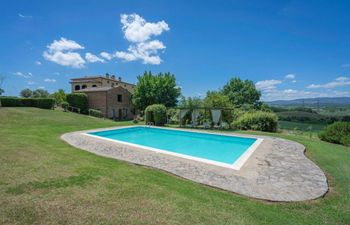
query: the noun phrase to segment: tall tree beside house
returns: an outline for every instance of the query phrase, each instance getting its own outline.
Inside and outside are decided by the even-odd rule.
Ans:
[[[23,89],[20,93],[20,96],[24,98],[29,98],[33,96],[33,91],[31,89],[27,88]]]
[[[227,96],[230,100],[233,105],[239,107],[245,104],[256,104],[259,100],[261,96],[261,92],[257,90],[253,82],[249,80],[241,80],[240,78],[236,77],[237,78],[233,78],[222,88],[221,93]]]
[[[154,75],[150,72],[146,72],[142,76],[138,76],[138,81],[134,90],[133,97],[132,99],[133,103],[138,109],[143,110],[148,106],[154,104],[162,104],[168,107],[172,107],[176,105],[177,99],[180,95],[181,90],[176,84],[176,79],[174,75],[169,73],[161,73]]]
[[[55,103],[59,105],[62,104],[62,103],[67,101],[66,93],[65,93],[63,89],[59,89],[59,90],[51,94],[50,97],[54,98],[55,99]]]

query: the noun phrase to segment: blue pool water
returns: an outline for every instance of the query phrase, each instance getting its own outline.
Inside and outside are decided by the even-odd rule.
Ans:
[[[106,131],[94,132],[88,134],[125,142],[150,147],[170,152],[189,156],[218,162],[228,164],[232,164],[257,140],[253,138],[246,138],[220,135],[174,130],[144,127],[133,127],[129,128],[124,128]]]

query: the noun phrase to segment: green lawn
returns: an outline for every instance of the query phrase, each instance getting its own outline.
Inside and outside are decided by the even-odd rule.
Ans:
[[[327,124],[323,124],[305,123],[299,122],[283,121],[279,121],[278,123],[279,129],[292,130],[306,131],[308,132],[310,131],[315,132],[319,132],[323,130],[326,125]]]
[[[72,147],[60,139],[61,134],[72,131],[102,127],[131,124],[130,122],[119,123],[61,111],[43,110],[31,108],[0,108],[0,224],[181,224],[332,224],[350,224],[350,148],[300,136],[287,136],[283,134],[271,134],[300,142],[307,147],[307,155],[319,165],[328,175],[331,188],[325,198],[303,203],[273,203],[253,199],[201,185],[154,169],[102,157]]]

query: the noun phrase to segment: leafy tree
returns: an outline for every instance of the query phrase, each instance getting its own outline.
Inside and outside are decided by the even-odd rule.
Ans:
[[[61,105],[60,104],[67,101],[66,94],[63,89],[59,89],[59,90],[50,95],[50,97],[54,98],[56,103],[57,104]]]
[[[40,88],[38,90],[37,88],[34,92],[33,90],[33,97],[36,98],[45,98],[49,97],[49,95],[48,91]]]
[[[260,98],[261,96],[261,92],[257,90],[253,82],[249,80],[240,80],[242,79],[235,77],[237,78],[233,78],[223,87],[224,88],[220,91],[229,98],[232,104],[239,107],[240,106],[244,104],[253,104],[257,102]]]
[[[203,100],[201,98],[197,97],[188,97],[182,96],[179,102],[178,106],[181,107],[187,108],[191,109],[201,107],[203,106]]]
[[[29,98],[33,96],[33,91],[28,88],[23,89],[20,93],[20,96],[24,98]]]
[[[143,110],[149,105],[156,104],[162,104],[167,107],[171,107],[176,105],[178,96],[180,95],[180,88],[177,87],[176,82],[175,75],[168,73],[163,74],[161,73],[154,75],[150,72],[145,72],[142,76],[138,76],[138,81],[136,86],[134,92],[132,100],[136,107]]]
[[[1,74],[0,75],[0,96],[5,92],[3,88],[2,87],[3,83],[5,79],[5,76]]]
[[[222,113],[222,119],[230,123],[233,121],[234,115],[234,111],[232,110],[233,106],[229,98],[225,95],[220,92],[212,91],[208,91],[207,94],[206,98],[204,99],[204,103],[205,107],[212,108],[223,108]],[[226,110],[225,109],[225,108],[230,108]]]
[[[213,91],[208,91],[207,94],[206,98],[204,99],[204,103],[205,107],[216,108],[232,108],[233,106],[229,98],[225,95],[219,92]]]

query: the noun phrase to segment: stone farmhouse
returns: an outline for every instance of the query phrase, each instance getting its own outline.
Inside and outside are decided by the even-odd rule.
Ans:
[[[133,105],[131,100],[133,92],[135,85],[133,84],[122,81],[121,77],[116,79],[115,75],[109,75],[108,73],[105,75],[91,76],[87,76],[79,78],[74,78],[70,80],[72,93],[84,93],[88,96],[88,100],[89,108],[100,110],[103,114],[107,118],[122,120],[134,119],[136,111]]]

